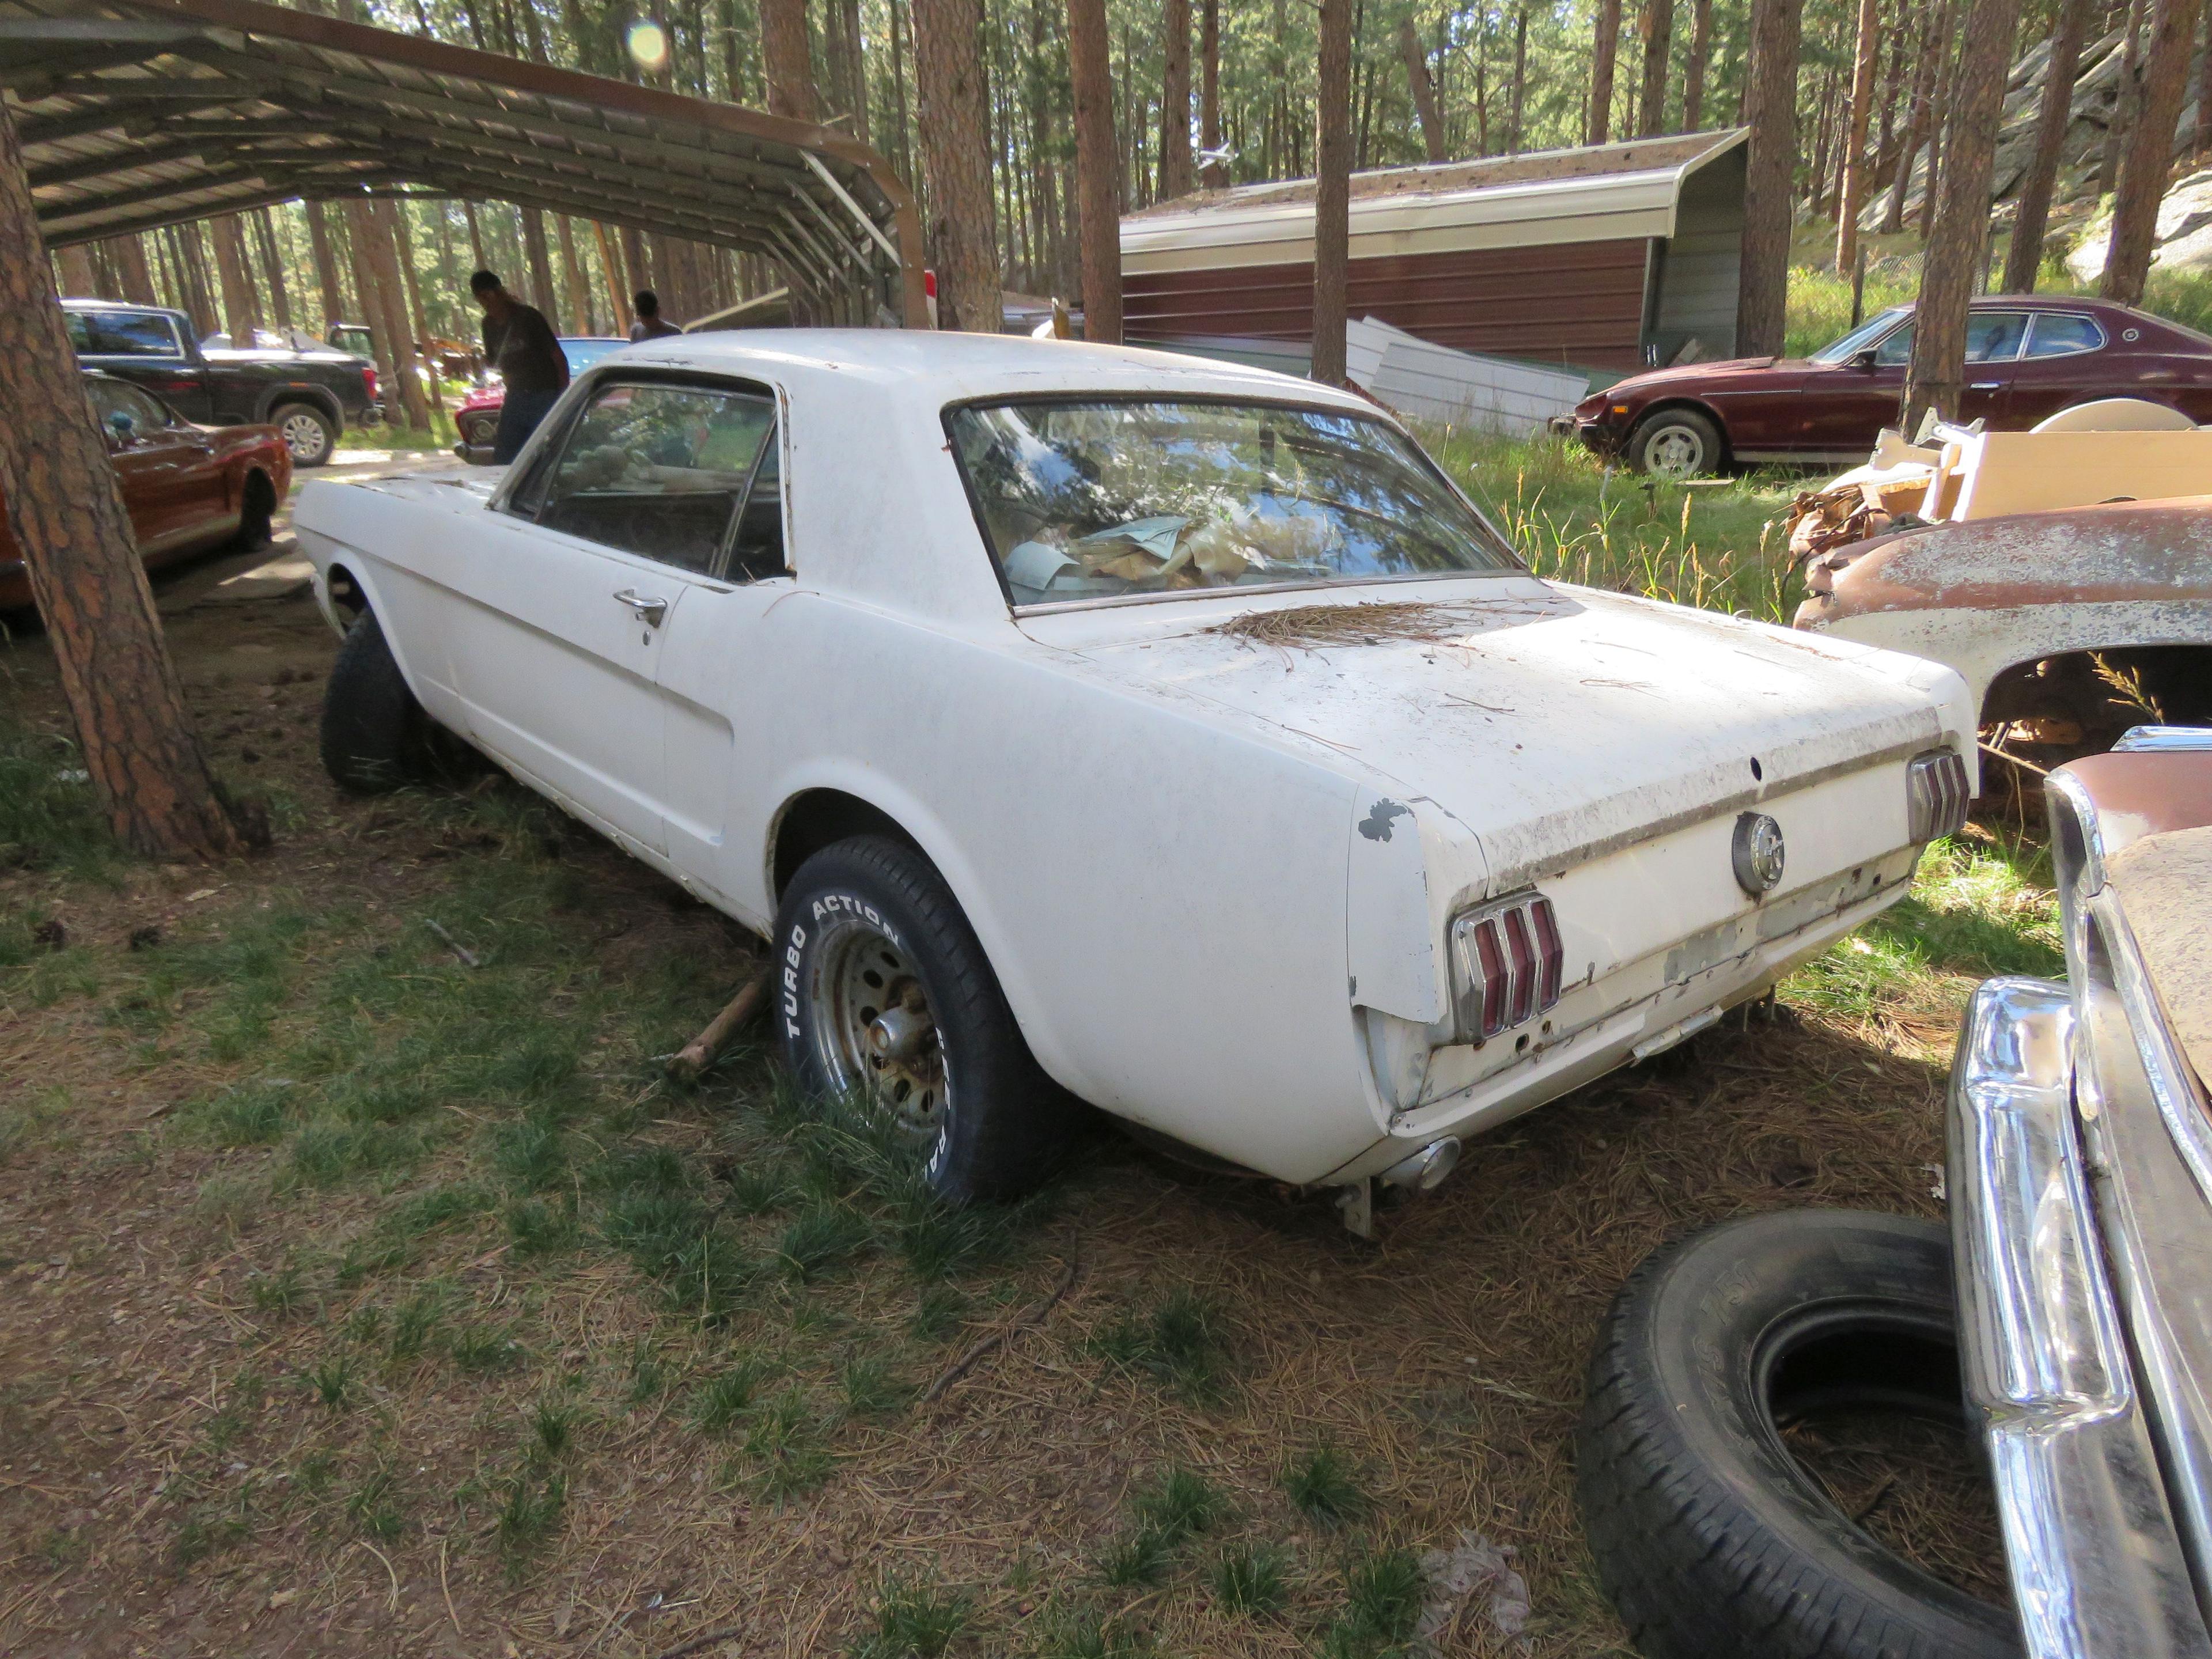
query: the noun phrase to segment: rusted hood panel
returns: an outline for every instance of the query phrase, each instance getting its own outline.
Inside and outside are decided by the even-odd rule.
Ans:
[[[1838,613],[2014,608],[2024,606],[2212,599],[2212,495],[2147,502],[2115,503],[2053,513],[2024,514],[1898,532],[1832,552],[1834,607],[1808,605],[1801,626]]]

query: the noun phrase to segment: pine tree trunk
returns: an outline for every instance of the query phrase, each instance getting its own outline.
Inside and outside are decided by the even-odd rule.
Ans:
[[[57,250],[52,258],[58,268],[62,291],[70,298],[97,298],[97,284],[88,244],[78,243]]]
[[[1434,164],[1446,160],[1448,152],[1435,85],[1431,76],[1425,55],[1410,16],[1402,16],[1398,25],[1398,43],[1420,127],[1427,161]]]
[[[2106,263],[2100,288],[2101,297],[2130,305],[2141,304],[2154,247],[2156,218],[2166,184],[2177,125],[2186,92],[2199,0],[2157,0],[2148,54],[2149,67],[2119,173]]]
[[[121,276],[125,298],[131,303],[149,306],[160,304],[149,269],[143,237],[134,233],[113,238],[111,244]]]
[[[2212,149],[2212,5],[2203,8],[2206,15],[2203,38],[2200,44],[2200,64],[2197,112],[2192,148],[2199,154]]]
[[[1860,0],[1857,12],[1854,59],[1848,112],[1845,125],[1837,217],[1836,271],[1847,278],[1855,266],[1858,240],[1857,222],[1864,193],[1868,137],[1881,46],[1878,0]]]
[[[858,0],[836,0],[842,9],[843,33],[847,42],[849,88],[848,108],[851,115],[851,134],[862,144],[872,143],[864,40]],[[696,305],[698,295],[691,296]]]
[[[580,258],[573,222],[566,214],[556,216],[556,225],[561,253],[566,310],[570,332],[586,335],[592,331],[587,275]]]
[[[1803,0],[1753,0],[1750,61],[1744,101],[1744,122],[1749,128],[1736,353],[1751,356],[1777,355],[1782,349],[1786,326],[1786,289],[1797,134],[1796,98]]]
[[[1948,0],[1923,0],[1917,33],[1924,44],[1933,35],[1933,46],[1923,44],[1915,71],[1905,138],[1881,224],[1881,234],[1893,235],[1903,232],[1905,206],[1918,153],[1929,134],[1936,72],[1948,40]],[[1934,183],[1931,167],[1929,184]]]
[[[283,262],[268,207],[254,210],[252,222],[276,327],[288,334],[294,325]]]
[[[898,0],[890,0],[890,40],[891,56],[891,81],[895,123],[895,157],[899,173],[912,187],[915,182],[908,103],[906,54],[903,42],[907,32],[903,9]]]
[[[987,85],[980,47],[983,15],[982,0],[915,0],[912,12],[918,137],[928,192],[929,241],[938,264],[939,325],[995,334],[1002,317],[990,149],[988,145]]]
[[[1644,0],[1639,15],[1639,35],[1643,53],[1638,136],[1656,137],[1666,131],[1665,107],[1668,67],[1674,26],[1673,0]]]
[[[761,30],[769,112],[805,121],[819,119],[808,33],[805,0],[760,0]]]
[[[1077,158],[1079,240],[1086,341],[1118,345],[1123,338],[1115,111],[1109,36],[1103,0],[1068,0],[1068,36]]]
[[[2125,14],[2121,64],[2117,82],[2113,113],[2105,135],[2100,155],[2097,188],[2100,196],[2112,193],[2116,188],[2121,157],[2135,120],[2140,90],[2140,48],[2144,0],[2130,0]]]
[[[522,286],[532,304],[549,316],[558,314],[550,248],[542,210],[535,206],[526,206],[520,210],[527,264],[526,281]]]
[[[1320,0],[1318,49],[1316,89],[1315,211],[1311,379],[1325,385],[1344,385],[1346,368],[1349,179],[1352,159],[1349,105],[1352,0]]]
[[[2034,151],[2018,191],[2015,219],[2002,281],[2004,292],[2027,295],[2035,291],[2041,264],[2043,246],[2066,132],[2071,122],[2073,98],[2081,52],[2088,25],[2091,0],[2060,0],[2039,112]]]
[[[1904,390],[1904,430],[1916,434],[1923,413],[1931,409],[1946,419],[1957,415],[1963,388],[1968,307],[1984,272],[1983,257],[1989,225],[1996,143],[2021,0],[1975,0],[1963,33],[1940,197],[1925,253],[1912,349]]]
[[[595,220],[592,223],[610,291],[611,313],[617,334],[626,334],[634,319],[630,304],[630,295],[616,240],[610,237],[606,225]]]
[[[1514,63],[1509,108],[1510,133],[1508,153],[1518,153],[1523,144],[1528,10],[1525,0],[1516,9]]]
[[[405,307],[410,317],[408,337],[410,370],[419,368],[420,379],[412,372],[407,379],[426,388],[428,409],[424,411],[423,429],[436,430],[428,416],[428,410],[443,410],[442,393],[428,346],[428,321],[419,289],[417,268],[404,210],[400,204],[388,200],[380,204],[404,283]]]
[[[324,312],[323,324],[325,338],[335,324],[345,319],[345,302],[339,280],[338,268],[333,256],[325,204],[316,200],[304,203],[309,232],[310,251]]]
[[[1219,82],[1219,0],[1201,0],[1200,51],[1200,146],[1208,152],[1218,151],[1223,144]],[[1206,188],[1220,188],[1229,182],[1228,168],[1218,162],[1209,162],[1201,173],[1201,181]]]
[[[1164,45],[1158,193],[1162,199],[1171,199],[1188,193],[1193,188],[1193,163],[1190,143],[1190,0],[1164,0],[1162,9]]]
[[[258,309],[242,226],[237,215],[222,215],[211,222],[217,271],[222,288],[225,328],[234,349],[253,349],[258,319]]]
[[[5,495],[6,525],[21,549],[91,781],[116,836],[141,855],[165,859],[213,859],[240,854],[249,840],[216,784],[193,732],[102,434],[94,420],[42,246],[12,112],[0,102],[0,408],[36,416],[0,421],[0,492]],[[266,842],[265,823],[252,838]]]
[[[1685,68],[1682,125],[1684,131],[1698,131],[1705,114],[1704,106],[1711,48],[1712,0],[1692,0],[1691,38]]]
[[[1600,145],[1609,141],[1617,54],[1621,18],[1622,0],[1600,0],[1596,15],[1585,143]]]

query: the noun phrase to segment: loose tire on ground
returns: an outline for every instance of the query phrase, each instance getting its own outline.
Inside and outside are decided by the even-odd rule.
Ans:
[[[785,1060],[807,1093],[867,1103],[921,1163],[933,1190],[951,1202],[1018,1197],[1048,1176],[1070,1137],[1073,1104],[1030,1054],[981,945],[942,878],[917,848],[883,836],[841,841],[809,858],[793,876],[778,909],[772,1008]]]
[[[335,659],[326,685],[320,728],[320,756],[326,771],[343,790],[362,794],[388,792],[422,778],[429,765],[429,720],[408,686],[374,612],[364,611],[351,625]]]
[[[1691,409],[1668,409],[1646,417],[1632,434],[1627,454],[1634,471],[1661,478],[1685,478],[1717,473],[1723,465],[1724,447],[1719,429],[1710,417]]]
[[[1657,1252],[1637,1269],[1608,1311],[1594,1352],[1576,1447],[1578,1505],[1601,1578],[1642,1654],[1660,1659],[2017,1659],[2021,1649],[2014,1613],[1979,1602],[1909,1564],[1855,1526],[1786,1449],[1780,1427],[1796,1414],[1858,1407],[1937,1415],[1960,1413],[1948,1236],[1940,1224],[1908,1218],[1814,1209],[1729,1222]]]
[[[296,402],[277,405],[270,418],[290,450],[295,467],[307,468],[325,465],[334,452],[338,435],[335,424],[323,410],[310,404]]]

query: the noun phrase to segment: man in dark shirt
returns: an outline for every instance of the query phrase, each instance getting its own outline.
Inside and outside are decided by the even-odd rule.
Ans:
[[[634,307],[637,319],[629,329],[629,337],[633,343],[682,334],[681,328],[660,318],[657,295],[650,289],[638,291],[634,297]]]
[[[494,272],[480,269],[471,278],[471,289],[484,312],[483,345],[485,363],[502,375],[504,393],[492,459],[495,465],[511,464],[570,381],[568,361],[550,325],[542,312],[511,295]]]

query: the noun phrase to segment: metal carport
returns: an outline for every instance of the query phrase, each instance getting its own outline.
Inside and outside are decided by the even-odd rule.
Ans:
[[[910,194],[876,152],[829,127],[246,0],[0,0],[0,82],[11,103],[41,231],[52,248],[284,202],[411,192],[513,202],[774,258],[836,318],[927,326],[919,218]]]

